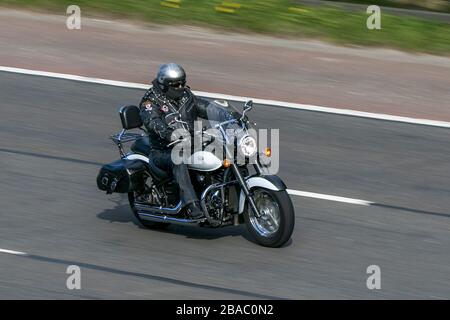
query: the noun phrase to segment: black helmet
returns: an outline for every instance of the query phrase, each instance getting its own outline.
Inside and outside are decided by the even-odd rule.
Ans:
[[[179,65],[175,63],[162,64],[157,75],[157,82],[162,90],[168,98],[176,100],[180,98],[183,95],[186,83],[186,74],[183,68]]]

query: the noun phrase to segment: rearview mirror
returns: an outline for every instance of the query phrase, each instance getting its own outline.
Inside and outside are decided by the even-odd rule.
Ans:
[[[253,105],[253,101],[251,100],[249,100],[245,102],[241,118],[240,120],[242,121],[245,117],[246,112],[247,112],[252,109]]]

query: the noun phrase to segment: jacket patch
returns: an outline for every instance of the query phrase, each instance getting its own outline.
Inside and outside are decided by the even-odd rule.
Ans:
[[[152,109],[152,105],[151,101],[147,100],[148,101],[144,101],[143,104],[144,108],[149,111],[153,110]]]

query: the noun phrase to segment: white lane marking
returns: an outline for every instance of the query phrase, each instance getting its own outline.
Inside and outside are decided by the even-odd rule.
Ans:
[[[347,203],[358,205],[359,205],[369,206],[375,202],[373,202],[365,200],[342,197],[324,194],[314,193],[310,192],[287,189],[287,192],[292,195],[319,199],[333,201]]]
[[[39,76],[69,80],[91,83],[122,87],[131,88],[144,89],[148,89],[151,85],[128,82],[117,81],[98,78],[94,78],[82,76],[67,74],[50,72],[34,70],[18,68],[2,66],[0,66],[0,71],[14,73],[29,75]]]
[[[16,251],[4,249],[0,249],[0,253],[4,253],[16,255],[27,255],[27,253]]]
[[[437,127],[450,128],[450,122],[416,118],[405,117],[386,114],[374,113],[346,109],[342,109],[303,104],[272,100],[261,99],[223,94],[198,91],[192,91],[197,95],[209,98],[237,101],[243,102],[251,99],[256,103],[265,105],[282,107],[295,109],[335,114],[365,118],[422,125]],[[142,89],[148,89],[151,85],[145,84],[87,77],[74,75],[17,68],[12,67],[0,66],[0,71],[14,73],[48,77],[69,80],[91,83],[101,84],[120,87]]]

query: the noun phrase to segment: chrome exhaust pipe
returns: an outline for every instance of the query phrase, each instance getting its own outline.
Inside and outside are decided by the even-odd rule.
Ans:
[[[165,215],[158,215],[141,211],[138,211],[138,214],[141,219],[154,222],[162,222],[174,224],[185,225],[196,226],[201,223],[206,221],[206,218],[202,218],[197,220],[178,218],[173,217]]]
[[[180,212],[183,207],[181,200],[176,206],[172,208],[156,206],[152,206],[147,204],[139,203],[138,202],[134,203],[134,207],[139,211],[141,211],[145,213],[155,214],[166,215],[176,215]]]
[[[144,220],[155,222],[164,222],[173,224],[186,225],[197,225],[207,220],[203,218],[197,220],[189,219],[177,218],[173,216],[177,214],[182,210],[183,206],[181,200],[176,206],[172,208],[162,207],[158,207],[140,203],[135,203],[134,205],[138,212],[139,217]]]

